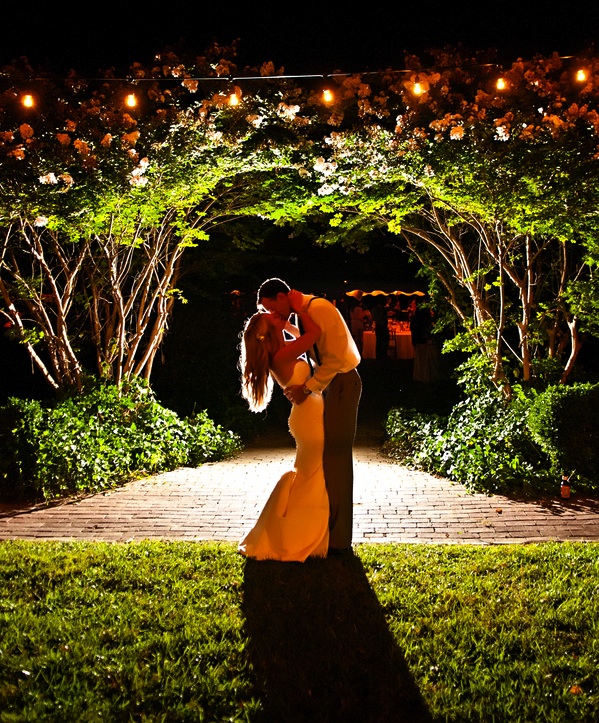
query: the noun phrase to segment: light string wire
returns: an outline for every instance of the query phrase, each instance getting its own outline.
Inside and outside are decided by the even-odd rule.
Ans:
[[[138,77],[134,75],[114,77],[88,77],[76,75],[60,76],[55,75],[15,77],[6,72],[0,71],[0,81],[7,81],[11,89],[20,86],[33,86],[38,83],[56,82],[89,83],[120,83],[127,84],[130,88],[148,83],[157,84],[175,84],[181,87],[191,83],[214,84],[224,86],[230,94],[229,99],[230,105],[239,105],[243,90],[233,84],[267,83],[271,81],[301,80],[324,81],[342,78],[377,76],[421,76],[413,84],[412,91],[413,95],[422,95],[425,91],[419,81],[426,74],[452,71],[457,69],[484,70],[494,70],[499,75],[495,80],[496,90],[503,91],[507,89],[507,84],[501,73],[509,72],[508,65],[495,62],[482,63],[471,60],[459,65],[436,65],[425,67],[400,69],[388,68],[384,70],[345,72],[289,74],[196,76],[180,73],[169,76],[152,76]],[[578,56],[568,55],[558,55],[554,53],[545,59],[566,61],[579,58],[579,65],[575,77],[576,82],[586,82],[589,74],[584,67],[589,61],[585,53]],[[39,104],[31,93],[35,89],[21,89],[21,105],[31,110]],[[328,88],[323,88],[323,102],[328,105],[335,100],[334,93]],[[129,92],[124,104],[132,108],[137,106],[138,100],[134,93]],[[520,62],[531,62],[519,58],[511,63],[511,67]],[[198,90],[187,87],[192,93]]]
[[[155,82],[191,81],[206,82],[237,82],[303,79],[329,79],[337,77],[343,77],[403,74],[419,73],[424,74],[437,71],[447,71],[466,68],[494,68],[504,72],[508,64],[467,62],[463,65],[434,65],[425,67],[401,69],[389,68],[371,71],[336,71],[329,73],[246,75],[201,76],[185,75],[166,77],[153,76],[149,77],[123,76],[89,76],[74,75],[20,76],[16,78],[0,70],[0,79],[25,83],[32,82],[60,81],[83,82],[123,82],[132,83]],[[547,56],[548,59],[570,60],[576,57],[572,55],[561,55],[557,56]],[[519,58],[512,62],[531,62]],[[583,54],[580,62],[584,63]]]

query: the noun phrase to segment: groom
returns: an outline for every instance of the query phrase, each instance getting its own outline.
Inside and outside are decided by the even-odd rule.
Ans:
[[[352,542],[353,490],[353,465],[352,450],[356,430],[358,406],[361,394],[362,383],[356,368],[360,361],[359,352],[343,318],[335,306],[325,299],[302,294],[302,308],[321,327],[321,334],[310,355],[315,368],[313,376],[302,385],[294,385],[286,388],[285,393],[289,400],[299,405],[313,392],[322,391],[324,399],[324,430],[325,440],[323,458],[324,475],[330,504],[329,537],[329,550],[333,554],[349,550]],[[257,306],[287,321],[292,311],[288,295],[300,293],[291,290],[285,282],[275,277],[264,282],[258,291]]]

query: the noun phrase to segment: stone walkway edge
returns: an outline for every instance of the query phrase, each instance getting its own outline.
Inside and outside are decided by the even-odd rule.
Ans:
[[[48,506],[6,509],[0,513],[0,540],[114,541],[119,542],[148,540],[237,542],[251,528],[272,488],[283,472],[293,467],[294,450],[289,440],[278,438],[260,440],[232,459],[195,468],[184,468],[131,482],[114,490]],[[396,464],[381,455],[377,443],[362,440],[355,447],[354,518],[354,543],[463,543],[476,544],[537,543],[551,541],[599,541],[599,499],[574,496],[562,501],[557,484],[555,497],[531,501],[514,500],[506,497],[471,493],[462,485]]]

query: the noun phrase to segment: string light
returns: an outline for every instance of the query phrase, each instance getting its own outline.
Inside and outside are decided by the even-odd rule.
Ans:
[[[365,73],[345,73],[337,72],[330,74],[281,75],[265,76],[236,76],[225,79],[212,76],[206,77],[188,77],[184,79],[183,85],[189,88],[192,81],[196,84],[203,82],[222,82],[226,80],[230,83],[235,81],[252,82],[257,80],[263,82],[270,80],[331,78],[370,75],[381,75],[393,72],[399,75],[411,73],[413,78],[416,71],[407,69],[392,71],[369,71]],[[416,81],[405,85],[416,96],[420,96],[426,93],[428,89],[428,83]],[[228,96],[228,102],[230,106],[237,106],[241,104],[241,89],[236,84]],[[29,93],[23,93],[19,99],[22,106],[29,109],[35,108],[37,104],[35,97]],[[589,76],[588,69],[580,68],[574,72],[574,78],[576,82],[583,83],[587,81]],[[138,97],[133,93],[128,93],[123,101],[128,108],[135,108],[139,105]],[[335,100],[334,92],[329,88],[323,88],[322,93],[322,102],[329,104]],[[502,76],[495,79],[495,86],[498,91],[506,90],[509,86],[508,81]],[[136,78],[135,82],[140,84],[145,81],[155,83],[160,79],[147,77],[148,78]],[[114,78],[109,79],[116,82],[131,82],[131,78]],[[96,80],[106,83],[108,79],[104,78],[85,78],[88,82]],[[29,78],[27,82],[44,81],[48,78]],[[498,68],[497,64],[491,63],[479,66],[481,67]],[[571,60],[573,56],[559,56],[563,60]],[[171,79],[165,79],[171,83]]]

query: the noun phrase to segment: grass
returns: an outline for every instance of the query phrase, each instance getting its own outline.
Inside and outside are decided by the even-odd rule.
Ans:
[[[570,543],[490,547],[458,546],[360,545],[352,557],[309,561],[305,564],[244,561],[229,544],[165,543],[49,543],[7,542],[0,544],[0,722],[43,721],[331,721],[365,723],[409,721],[596,721],[599,717],[599,547],[595,544]]]

